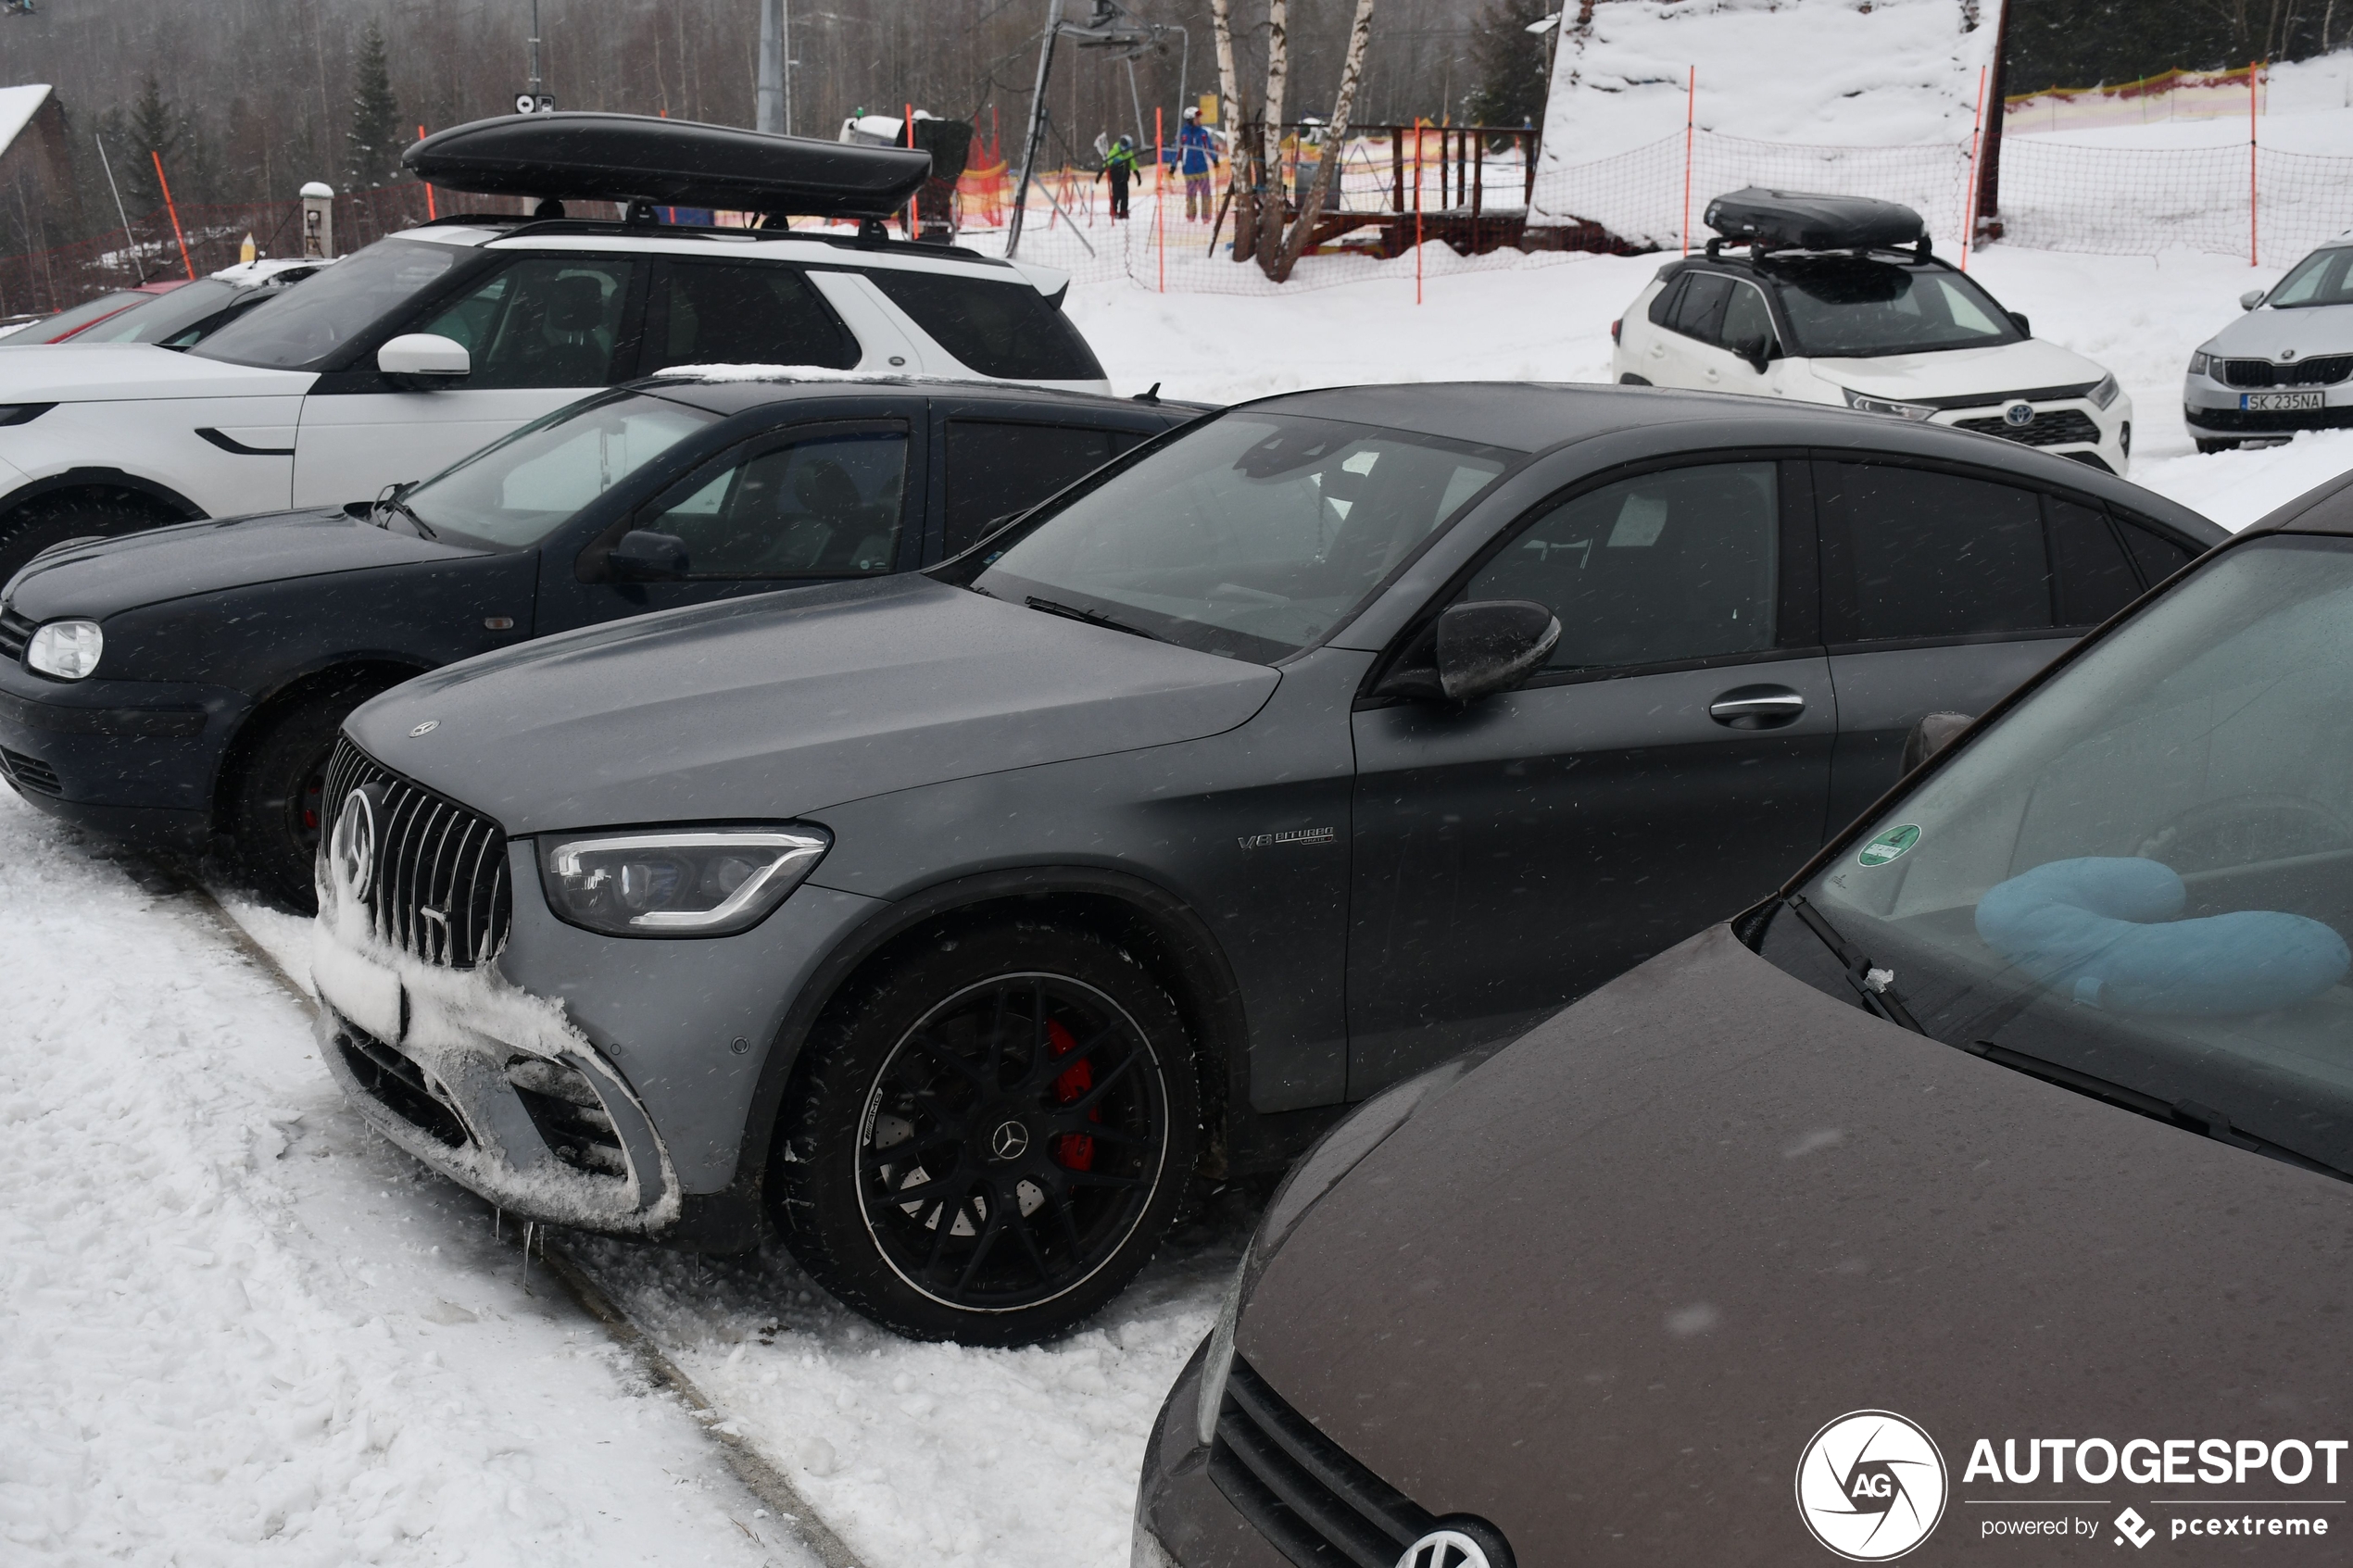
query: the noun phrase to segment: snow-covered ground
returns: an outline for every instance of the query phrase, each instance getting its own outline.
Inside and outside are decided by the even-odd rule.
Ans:
[[[526,1294],[512,1242],[495,1244],[484,1209],[384,1147],[348,1113],[315,1060],[305,1011],[182,897],[147,893],[98,849],[0,793],[0,1562],[494,1563],[806,1561],[726,1472],[676,1402],[648,1394],[606,1339],[541,1281]],[[1123,1560],[1144,1430],[1178,1367],[1206,1331],[1250,1217],[1238,1194],[1189,1231],[1099,1323],[1060,1345],[1013,1352],[910,1345],[836,1309],[780,1253],[724,1263],[581,1239],[570,1250],[872,1568],[1115,1568]],[[1226,401],[1315,384],[1421,379],[1604,379],[1609,326],[1661,258],[1562,257],[1433,271],[1416,308],[1410,258],[1359,281],[1277,298],[1157,295],[1125,285],[1082,285],[1068,305],[1123,390]],[[2139,480],[2235,526],[2353,464],[2353,432],[2219,457],[2195,456],[2179,422],[2177,377],[2190,350],[2233,314],[2236,293],[2277,275],[2201,255],[2111,259],[1994,248],[1974,260],[1977,275],[2041,332],[2113,367],[2137,403]],[[302,934],[296,922],[240,905],[239,922],[299,972]]]

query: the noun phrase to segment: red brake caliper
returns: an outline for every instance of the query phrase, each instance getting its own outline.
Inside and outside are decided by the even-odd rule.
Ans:
[[[1063,1168],[1078,1171],[1091,1171],[1095,1155],[1095,1140],[1088,1135],[1060,1135],[1054,1139],[1053,1157]],[[1051,1089],[1058,1105],[1068,1106],[1083,1097],[1093,1085],[1092,1060],[1076,1062],[1054,1079]],[[1047,1039],[1053,1057],[1063,1057],[1076,1048],[1077,1043],[1068,1029],[1058,1020],[1048,1020]],[[1101,1120],[1100,1107],[1088,1111],[1089,1120]]]

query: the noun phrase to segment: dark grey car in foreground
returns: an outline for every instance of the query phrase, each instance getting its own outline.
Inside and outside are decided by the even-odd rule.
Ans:
[[[1489,1058],[1453,1062],[1368,1104],[1303,1160],[1265,1215],[1212,1340],[1179,1379],[1147,1449],[1136,1534],[1137,1568],[1833,1562],[2343,1562],[2353,1472],[2353,1369],[2343,1351],[2353,1227],[2353,481],[2339,480],[2224,546],[1994,712],[1832,844],[1778,896],[1632,971]]]
[[[430,673],[357,711],[332,770],[319,960],[326,1059],[366,1115],[404,1148],[513,1210],[594,1228],[740,1247],[773,1220],[800,1261],[849,1304],[907,1332],[1008,1343],[1055,1332],[1101,1304],[1148,1258],[1191,1178],[1279,1166],[1351,1102],[1529,1022],[1767,892],[1894,777],[1905,733],[1930,709],[1978,710],[2216,536],[2211,526],[2119,480],[1996,440],[1875,418],[1647,391],[1461,384],[1302,393],[1224,412],[1140,449],[978,549],[924,575],[769,596],[570,634]]]

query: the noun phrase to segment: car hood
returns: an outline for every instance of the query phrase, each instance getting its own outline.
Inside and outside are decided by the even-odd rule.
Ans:
[[[1808,361],[1813,373],[1834,385],[1893,400],[1949,399],[1983,394],[1989,402],[2018,392],[2095,383],[2108,373],[2099,364],[2046,340],[2030,339],[2016,344],[1931,353],[1860,358],[1818,358]]]
[[[599,627],[453,665],[398,688],[356,712],[346,728],[382,763],[496,817],[511,834],[633,822],[783,819],[874,795],[993,771],[1194,739],[1233,728],[1259,710],[1280,679],[1274,671],[1090,626],[912,576],[767,595]]]
[[[99,618],[122,610],[199,594],[278,581],[476,555],[481,552],[378,527],[335,508],[288,512],[182,524],[60,550],[35,559],[14,580],[9,603],[19,612],[37,621],[69,616]]]
[[[2228,323],[2204,346],[2207,352],[2228,357],[2280,360],[2291,354],[2299,358],[2353,353],[2353,304],[2284,308],[2259,307]]]
[[[1963,1499],[2100,1499],[2098,1537],[2031,1548],[2034,1562],[2112,1557],[2106,1520],[2127,1503],[2163,1524],[2157,1495],[2209,1501],[2346,1495],[2256,1477],[2246,1486],[2055,1487],[1963,1478],[1976,1444],[2050,1438],[2353,1437],[2353,1365],[2342,1353],[2345,1283],[2353,1269],[2353,1196],[2345,1185],[2064,1091],[1888,1025],[1787,977],[1716,927],[1598,991],[1435,1095],[1315,1206],[1269,1263],[1239,1327],[1238,1348],[1289,1402],[1356,1459],[1431,1512],[1479,1513],[1504,1530],[1523,1564],[1781,1563],[1829,1562],[1800,1523],[1791,1482],[1811,1436],[1847,1411],[1892,1411],[1921,1425],[1942,1450],[1951,1503],[1920,1561],[1951,1562],[1979,1541],[1982,1521],[2052,1512],[1963,1506]]]
[[[0,403],[94,401],[301,395],[317,380],[315,372],[287,370],[227,363],[144,344],[27,345],[0,356]]]

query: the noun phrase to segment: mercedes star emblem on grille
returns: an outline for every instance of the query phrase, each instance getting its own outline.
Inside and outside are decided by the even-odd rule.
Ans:
[[[1017,1158],[1026,1151],[1030,1141],[1030,1135],[1026,1125],[1018,1121],[1007,1121],[995,1129],[990,1137],[990,1148],[995,1157],[1000,1160],[1010,1160]]]
[[[365,789],[356,787],[346,796],[330,841],[330,863],[335,879],[351,897],[361,900],[367,897],[373,869],[376,834],[373,803]]]
[[[1458,1530],[1442,1527],[1425,1535],[1414,1542],[1397,1561],[1396,1568],[1492,1568],[1491,1561],[1478,1541]]]
[[[2020,401],[2009,405],[2003,410],[2003,419],[2010,427],[2022,428],[2032,423],[2036,416],[2036,411],[2031,403]]]

